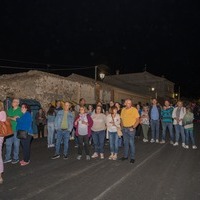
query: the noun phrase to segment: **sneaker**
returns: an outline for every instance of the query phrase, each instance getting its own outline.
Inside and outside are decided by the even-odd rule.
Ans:
[[[111,154],[108,159],[111,160],[112,160],[114,155],[112,154]]]
[[[182,147],[185,148],[186,148],[186,147],[185,143],[182,143]]]
[[[123,157],[119,159],[122,161],[128,160],[128,158],[127,157]]]
[[[57,154],[52,157],[50,158],[52,159],[56,159],[61,157],[59,156],[61,155]]]
[[[83,155],[78,155],[77,158],[77,160],[81,160],[82,156]]]
[[[159,141],[160,140],[156,139],[156,143],[159,143]]]
[[[11,163],[13,164],[17,164],[19,161],[19,159],[13,159]]]
[[[20,164],[24,162],[24,160],[22,160],[21,159]]]
[[[133,159],[131,159],[130,162],[132,164],[136,161]]]
[[[161,144],[165,144],[165,140],[163,140],[159,143]]]
[[[113,160],[117,160],[117,154],[114,154],[113,159]]]
[[[86,155],[86,160],[90,160],[90,156],[88,155]]]
[[[173,141],[169,141],[171,142],[169,143],[173,145],[175,143]]]
[[[143,142],[147,142],[149,141],[145,138],[144,137]]]
[[[104,154],[102,153],[100,153],[100,158],[103,159],[104,159]]]
[[[187,145],[186,144],[184,148],[189,149],[189,146]]]
[[[179,145],[178,142],[176,142],[172,145],[174,146],[178,146]]]
[[[68,156],[67,155],[63,155],[63,159],[66,160],[68,159]]]
[[[197,147],[198,146],[194,145],[193,144],[192,149],[197,149]]]
[[[3,163],[5,163],[3,164],[8,163],[13,161],[10,159],[6,160],[5,159]]]
[[[19,164],[22,166],[25,166],[29,164],[31,162],[25,162],[25,161]]]
[[[97,158],[98,157],[98,153],[95,152],[92,156],[92,158]]]
[[[155,141],[153,138],[149,141],[152,143],[156,142]]]

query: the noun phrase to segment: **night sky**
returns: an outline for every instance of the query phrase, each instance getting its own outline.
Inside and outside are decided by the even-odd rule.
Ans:
[[[200,16],[197,1],[185,0],[116,0],[112,1],[106,0],[102,0],[52,1],[34,0],[24,1],[16,0],[14,1],[1,1],[1,10],[0,14],[1,18],[0,43],[0,73],[13,73],[27,71],[23,69],[4,68],[3,66],[26,68],[44,69],[57,74],[66,75],[74,73],[91,76],[94,74],[94,69],[77,69],[84,67],[93,66],[101,64],[107,65],[110,69],[109,73],[113,75],[118,68],[121,73],[142,72],[146,66],[147,71],[159,76],[164,76],[176,84],[177,89],[180,85],[181,96],[196,98],[200,98],[199,60],[199,52],[200,41],[199,26]],[[54,69],[65,69],[62,71]]]

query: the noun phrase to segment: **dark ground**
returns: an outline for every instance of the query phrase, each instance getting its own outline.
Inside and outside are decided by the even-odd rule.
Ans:
[[[200,200],[200,144],[199,140],[200,130],[198,126],[195,132],[198,149],[196,150],[191,149],[191,144],[188,150],[184,149],[180,146],[174,147],[168,143],[164,144],[157,144],[143,143],[142,138],[136,141],[136,162],[130,165],[129,161],[112,161],[108,160],[109,152],[109,146],[105,145],[105,160],[98,159],[86,161],[84,157],[81,161],[76,160],[77,150],[74,146],[73,141],[70,141],[70,155],[68,160],[58,159],[52,161],[51,157],[54,153],[54,149],[47,149],[46,138],[42,139],[34,139],[32,144],[31,159],[31,163],[27,166],[22,167],[18,164],[14,165],[8,163],[4,165],[5,169],[3,176],[4,182],[0,187],[0,200],[24,200],[28,199],[47,200],[59,200],[63,199],[78,200],[98,200],[102,199],[111,200],[165,200]],[[123,148],[120,148],[119,156],[122,155]],[[93,150],[91,146],[91,154]],[[22,156],[20,151],[20,157]]]

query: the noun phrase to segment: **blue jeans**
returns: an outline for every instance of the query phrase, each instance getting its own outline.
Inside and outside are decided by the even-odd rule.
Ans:
[[[129,128],[123,128],[122,130],[123,134],[124,144],[124,157],[127,158],[128,158],[129,149],[130,147],[130,157],[131,159],[135,159],[135,144],[134,139],[135,137],[136,129],[132,129],[134,130],[132,131],[131,132]]]
[[[92,135],[95,151],[97,153],[104,153],[104,147],[105,137],[106,133],[105,130],[100,130],[102,131],[92,131]]]
[[[181,134],[182,142],[183,143],[185,143],[185,138],[184,127],[182,125],[176,124],[175,126],[174,124],[176,136],[176,142],[179,142],[180,133]]]
[[[123,145],[123,138],[121,137],[119,138],[118,139],[118,147],[122,147]]]
[[[173,124],[169,122],[162,122],[162,130],[163,128],[162,133],[162,140],[166,140],[166,134],[167,128],[168,128],[170,135],[170,141],[174,141],[173,128]]]
[[[189,145],[189,139],[191,139],[192,145],[196,145],[195,144],[193,132],[193,130],[189,129],[183,129],[185,130],[186,138],[186,145]]]
[[[17,138],[17,132],[15,131],[13,136],[11,137],[6,138],[6,149],[5,160],[10,160],[12,158],[11,153],[12,155],[12,148],[13,146],[13,159],[15,160],[19,160],[19,151],[20,143],[20,139]]]
[[[47,124],[48,133],[47,137],[48,145],[50,145],[54,144],[54,138],[55,130],[54,123],[51,122]]]
[[[58,130],[57,132],[56,147],[56,155],[60,155],[60,152],[61,142],[63,138],[64,149],[63,154],[66,156],[68,154],[69,142],[70,135],[70,131],[66,130]]]
[[[108,132],[109,134],[110,150],[110,152],[113,153],[117,154],[118,152],[119,141],[118,140],[118,136],[117,132]]]
[[[160,129],[159,131],[160,127],[160,120],[152,120],[152,118],[150,122],[151,128],[151,138],[155,140],[158,139],[159,139],[159,133]]]

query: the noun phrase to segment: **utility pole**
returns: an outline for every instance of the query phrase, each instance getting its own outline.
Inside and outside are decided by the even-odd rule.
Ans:
[[[97,81],[97,70],[98,66],[95,66],[95,85]]]
[[[180,87],[179,85],[178,92],[178,99],[179,101],[181,96],[180,95]]]

